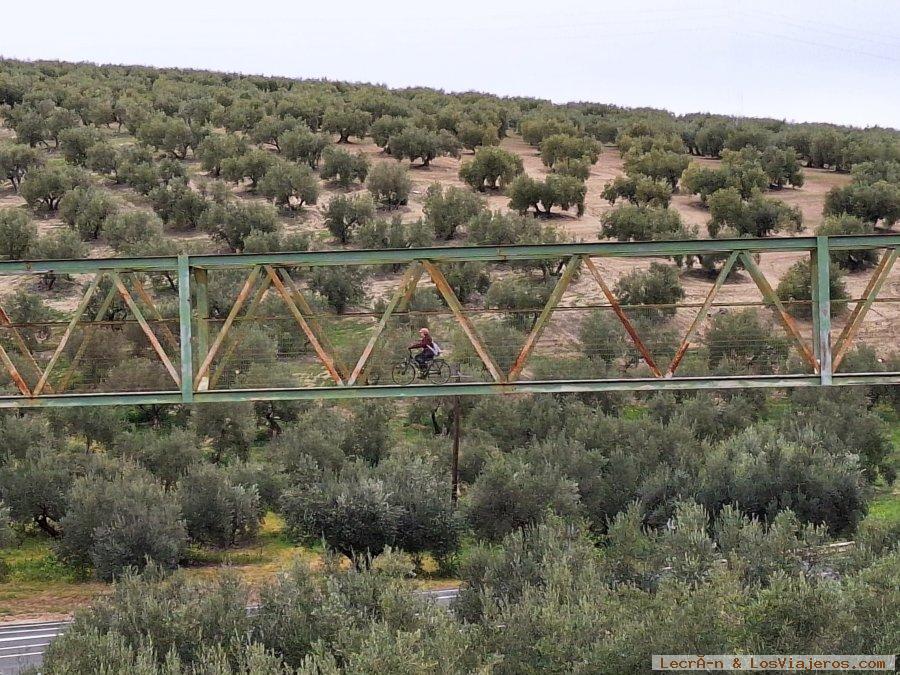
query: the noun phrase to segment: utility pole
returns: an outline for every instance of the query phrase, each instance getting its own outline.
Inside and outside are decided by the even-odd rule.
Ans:
[[[453,397],[453,437],[451,467],[451,503],[456,506],[459,494],[459,451],[461,427],[461,401],[459,395]],[[455,377],[455,382],[460,383],[460,374],[457,366],[457,371]]]
[[[460,438],[461,416],[461,405],[459,396],[455,396],[453,408],[453,438],[451,468],[451,500],[452,504],[456,505],[459,493],[459,452]]]

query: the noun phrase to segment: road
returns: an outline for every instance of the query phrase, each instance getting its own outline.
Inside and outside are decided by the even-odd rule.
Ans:
[[[40,665],[44,652],[52,640],[63,632],[69,625],[70,621],[57,621],[55,622],[43,622],[12,624],[0,624],[0,675],[16,675],[28,667]],[[453,588],[423,592],[423,594],[433,599],[438,605],[448,607],[453,599],[458,595],[458,589]]]

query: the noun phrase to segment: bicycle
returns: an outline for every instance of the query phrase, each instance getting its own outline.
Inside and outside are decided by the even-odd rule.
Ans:
[[[408,355],[405,359],[394,364],[392,371],[392,381],[398,385],[407,385],[413,382],[417,375],[434,384],[445,384],[451,379],[451,367],[443,358],[437,357],[429,362],[426,369],[422,370],[413,356],[413,349],[408,349]]]

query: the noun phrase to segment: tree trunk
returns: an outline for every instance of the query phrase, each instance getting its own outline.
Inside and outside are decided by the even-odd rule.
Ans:
[[[59,530],[53,525],[50,523],[49,518],[44,514],[35,517],[35,522],[42,531],[54,538],[58,538],[60,534]]]

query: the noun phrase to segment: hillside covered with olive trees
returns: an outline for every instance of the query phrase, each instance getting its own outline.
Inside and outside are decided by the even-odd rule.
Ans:
[[[885,386],[462,397],[458,490],[451,493],[453,399],[274,401],[0,411],[0,619],[78,614],[73,627],[51,647],[44,672],[192,673],[485,672],[645,672],[652,653],[896,653],[900,578],[900,390]],[[0,254],[6,260],[445,246],[896,233],[900,214],[900,131],[643,109],[363,84],[144,67],[0,60]],[[736,265],[684,361],[690,375],[800,372],[803,365],[746,270]],[[671,360],[696,307],[706,297],[727,256],[711,255],[603,261],[609,285],[658,358]],[[554,263],[448,264],[447,279],[503,367],[508,369],[563,270]],[[556,318],[527,375],[536,379],[645,375],[640,356],[585,275],[576,276],[563,299],[583,305]],[[354,322],[382,310],[402,271],[385,264],[376,269],[326,268],[295,271],[341,353],[357,355],[368,338]],[[165,375],[139,331],[110,325],[126,312],[119,301],[100,313],[102,339],[60,354],[78,390],[158,388]],[[223,367],[225,387],[294,384],[313,358],[267,297],[267,320],[248,325]],[[78,303],[89,280],[82,274],[0,276],[0,303],[39,359],[49,358],[47,325],[60,323]],[[843,363],[855,372],[900,372],[900,264],[887,277],[873,319]],[[422,325],[430,326],[464,377],[479,377],[477,358],[430,285],[423,283],[391,337],[400,353]],[[757,261],[805,336],[812,332],[809,256],[779,251]],[[840,331],[880,262],[876,250],[836,252],[832,258],[833,325]],[[232,308],[242,278],[223,274],[210,287],[210,314],[220,322]],[[144,283],[165,316],[177,316],[177,278],[149,274]],[[460,586],[452,613],[432,606],[415,589]],[[14,354],[13,334],[0,326],[0,341]]]

